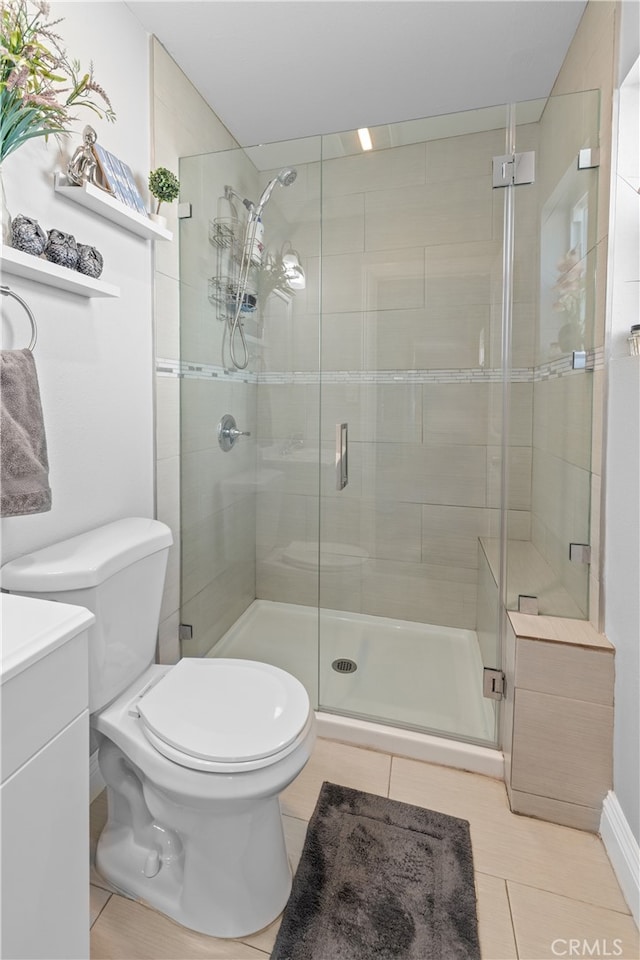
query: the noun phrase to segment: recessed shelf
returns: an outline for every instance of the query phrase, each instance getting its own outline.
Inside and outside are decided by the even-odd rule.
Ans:
[[[56,173],[54,177],[54,187],[56,192],[70,200],[81,205],[127,230],[147,239],[166,240],[173,240],[172,232],[158,225],[147,217],[128,207],[101,189],[86,182],[78,186],[70,184],[62,174]]]
[[[4,245],[0,249],[0,266],[3,272],[58,288],[85,297],[115,298],[120,296],[120,288],[91,277]]]

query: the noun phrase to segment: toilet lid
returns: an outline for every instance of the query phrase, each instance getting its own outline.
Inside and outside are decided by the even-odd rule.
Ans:
[[[284,671],[265,663],[244,660],[184,658],[138,701],[138,712],[147,729],[162,741],[185,755],[209,761],[235,763],[256,760],[279,753],[295,740],[307,722],[311,705],[303,684]]]

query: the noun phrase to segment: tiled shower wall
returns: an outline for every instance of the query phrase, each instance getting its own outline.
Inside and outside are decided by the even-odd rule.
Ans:
[[[314,544],[321,518],[320,603],[324,607],[468,628],[475,627],[478,536],[497,536],[500,488],[500,351],[503,194],[491,188],[491,157],[504,152],[504,130],[494,130],[328,160],[301,168],[295,185],[278,195],[278,205],[290,229],[290,241],[303,257],[309,285],[277,325],[265,323],[264,373],[258,384],[258,428],[261,470],[277,474],[258,498],[257,596],[269,599],[314,604],[318,596],[317,568],[300,544]],[[510,536],[530,538],[533,324],[536,299],[535,190],[533,186],[518,216],[534,218],[515,267],[514,367],[522,374],[512,388]],[[349,486],[339,493],[335,488],[333,459],[336,421],[349,421]],[[320,496],[312,463],[320,441],[323,463]],[[522,128],[521,142],[535,145],[536,129]],[[321,282],[321,345],[318,336],[318,286]],[[317,229],[322,175],[322,241]]]

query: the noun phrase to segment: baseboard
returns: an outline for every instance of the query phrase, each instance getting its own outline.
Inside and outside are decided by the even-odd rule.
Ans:
[[[633,916],[636,925],[640,927],[640,847],[633,834],[615,793],[610,791],[604,800],[600,825],[600,834],[623,894]]]
[[[93,802],[106,786],[101,774],[98,763],[98,751],[96,750],[90,757],[90,802]]]

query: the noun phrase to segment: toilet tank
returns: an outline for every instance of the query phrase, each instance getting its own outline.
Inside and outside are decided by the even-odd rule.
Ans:
[[[0,574],[0,586],[11,593],[83,606],[95,614],[96,622],[89,630],[89,710],[95,713],[112,700],[139,676],[154,660],[161,603],[169,548],[173,542],[170,529],[159,521],[142,518],[129,518],[116,521],[13,560],[2,567]]]

